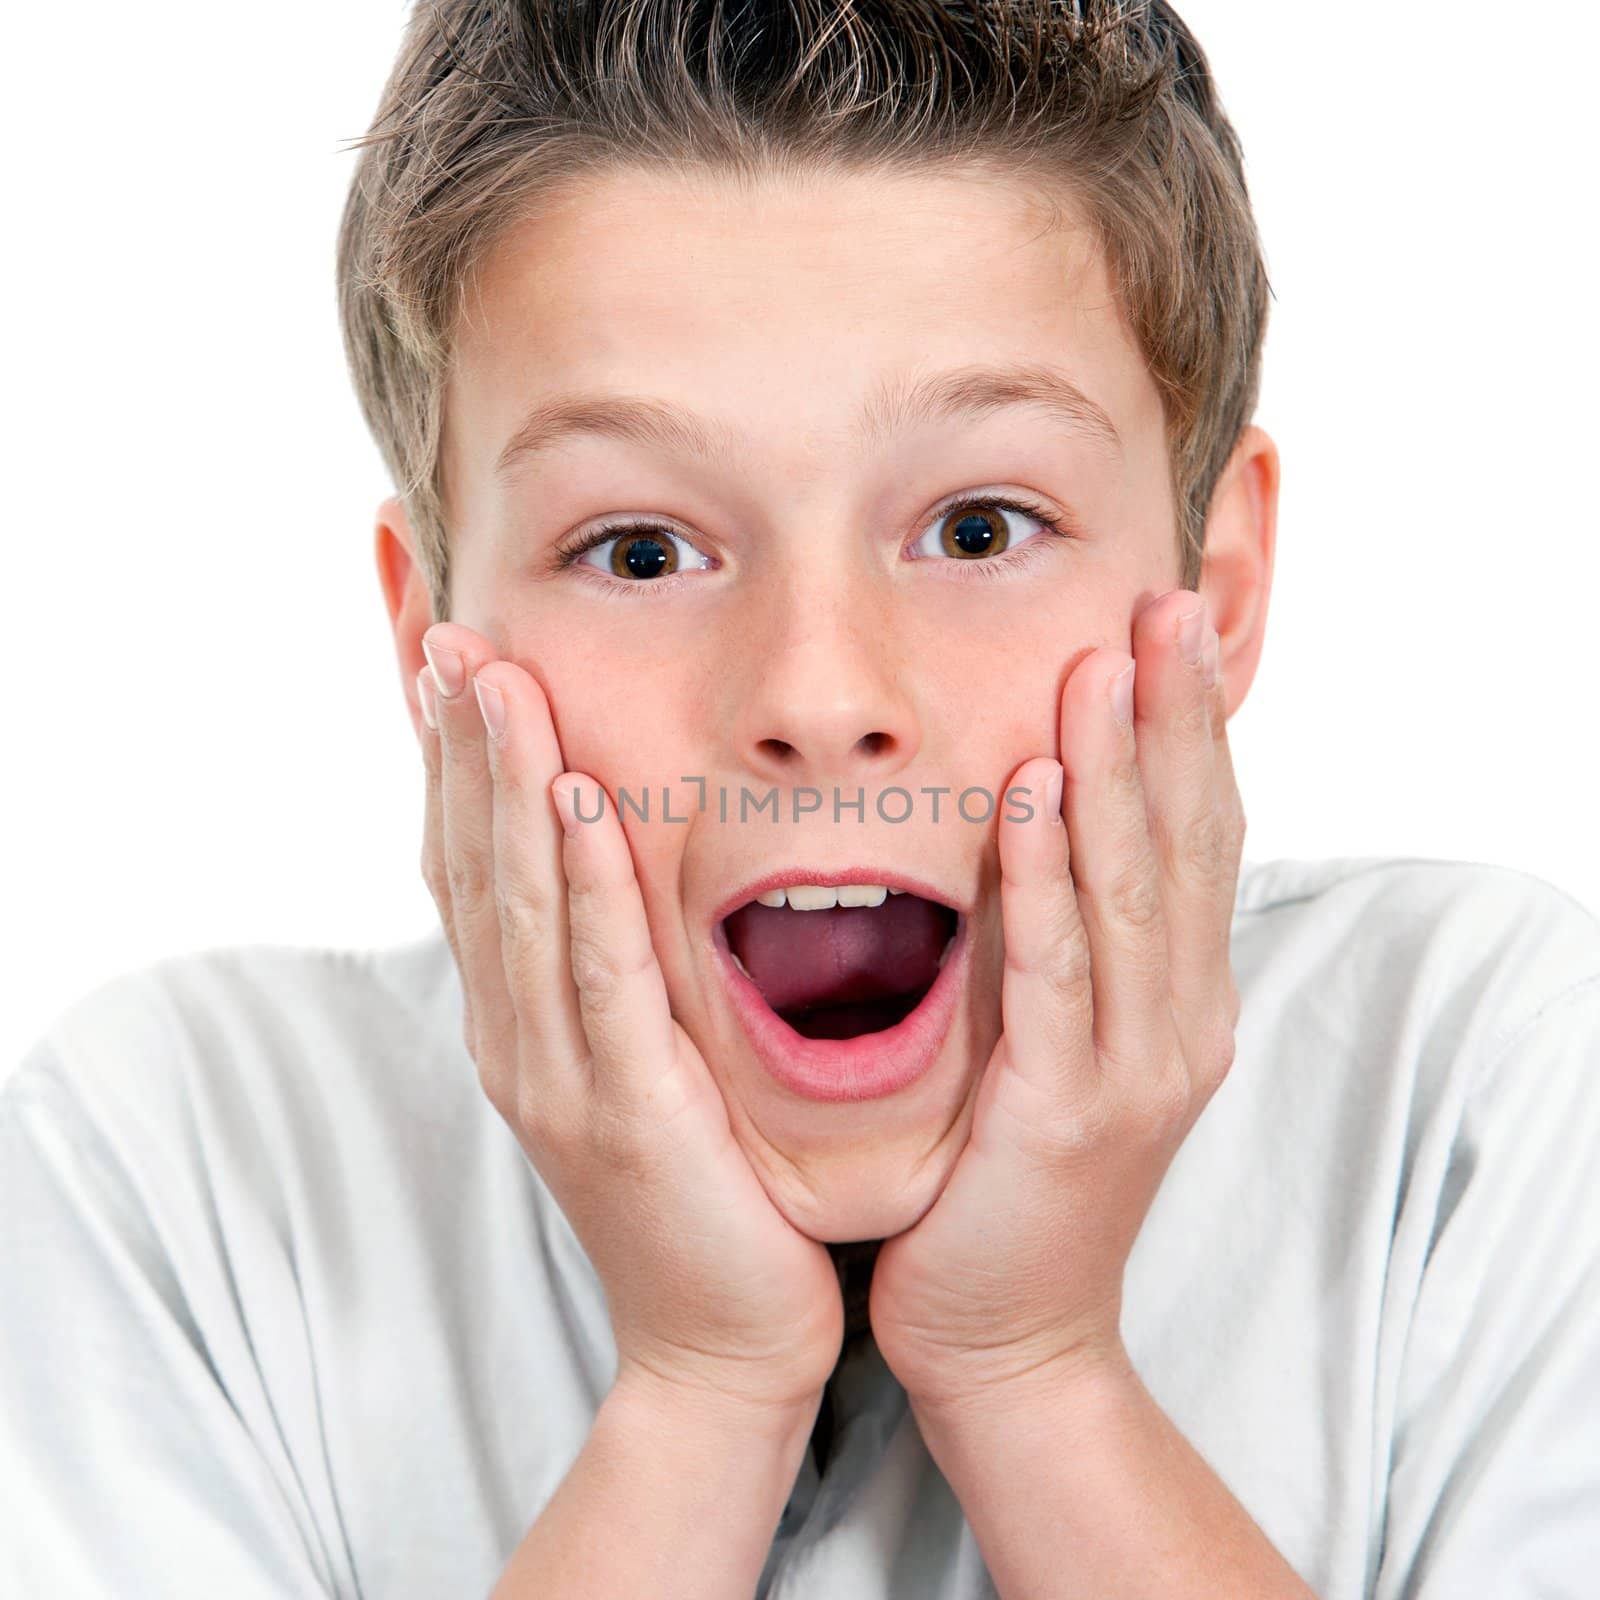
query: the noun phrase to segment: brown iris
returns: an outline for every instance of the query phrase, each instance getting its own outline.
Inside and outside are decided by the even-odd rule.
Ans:
[[[1003,513],[997,508],[965,508],[946,517],[941,527],[941,544],[945,554],[960,559],[971,559],[992,556],[1005,550],[1009,541],[1009,531]]]
[[[660,539],[647,532],[620,535],[613,544],[611,563],[613,572],[622,578],[647,579],[670,575],[678,569],[677,547],[669,540]]]

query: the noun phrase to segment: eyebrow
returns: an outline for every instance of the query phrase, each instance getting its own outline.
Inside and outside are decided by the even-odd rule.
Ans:
[[[1122,442],[1108,414],[1059,369],[1048,364],[972,364],[914,380],[889,380],[874,392],[846,432],[846,445],[860,453],[878,446],[890,435],[962,417],[977,417],[1010,408],[1033,407],[1113,453],[1121,454]],[[498,455],[494,476],[505,480],[534,457],[575,436],[606,437],[725,465],[737,452],[741,437],[738,430],[710,423],[685,406],[659,399],[621,394],[571,394],[542,401],[528,413]]]

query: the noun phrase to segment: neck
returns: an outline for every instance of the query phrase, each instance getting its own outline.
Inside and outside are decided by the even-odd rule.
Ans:
[[[844,1305],[846,1342],[869,1329],[868,1305],[873,1265],[882,1242],[881,1238],[827,1244],[838,1275]]]

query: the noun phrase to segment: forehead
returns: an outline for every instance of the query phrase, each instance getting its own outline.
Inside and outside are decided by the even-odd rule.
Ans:
[[[659,394],[753,432],[778,430],[822,450],[845,439],[863,401],[888,381],[977,363],[1051,362],[1125,427],[1160,402],[1116,302],[1103,254],[1070,195],[978,173],[854,173],[740,181],[703,171],[645,172],[627,169],[589,176],[509,229],[480,262],[465,291],[446,407],[468,466],[487,472],[521,415],[542,396],[578,391]]]

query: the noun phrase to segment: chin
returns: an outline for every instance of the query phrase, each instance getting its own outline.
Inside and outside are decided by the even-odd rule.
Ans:
[[[893,1149],[864,1151],[858,1147],[808,1161],[803,1168],[785,1160],[780,1173],[772,1173],[770,1156],[751,1159],[776,1209],[798,1231],[821,1243],[843,1243],[866,1239],[887,1239],[913,1226],[931,1208],[948,1181],[965,1141],[969,1120],[966,1116],[928,1153],[912,1161]]]

